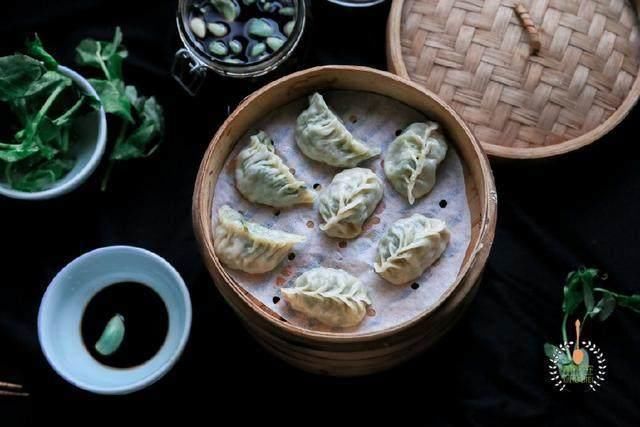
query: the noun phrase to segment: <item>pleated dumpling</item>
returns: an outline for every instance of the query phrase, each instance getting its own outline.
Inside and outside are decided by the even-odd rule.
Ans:
[[[238,212],[224,204],[218,211],[218,221],[214,231],[214,247],[216,255],[225,265],[231,268],[254,274],[263,273],[273,270],[287,255],[295,244],[306,240],[304,236],[273,230],[258,224],[248,221]]]
[[[360,162],[380,154],[380,150],[369,147],[354,137],[346,128],[339,118],[333,113],[319,93],[315,93],[310,97],[309,107],[300,114],[297,120],[295,135],[297,145],[306,156],[314,160],[336,167],[354,167]]]
[[[386,280],[397,285],[404,284],[419,278],[425,270],[433,264],[442,254],[446,248],[450,239],[450,233],[444,221],[438,219],[428,218],[419,214],[415,214],[409,217],[398,220],[390,227],[380,240],[374,265],[374,270]]]
[[[242,195],[249,201],[275,207],[288,207],[298,204],[312,204],[315,199],[315,193],[309,189],[303,181],[297,180],[279,156],[275,153],[274,142],[265,132],[261,131],[251,137],[249,145],[240,152],[236,160],[235,175],[236,186]]]
[[[319,228],[329,236],[348,239],[356,237],[361,234],[363,224],[373,212],[383,196],[383,183],[371,170],[364,168],[354,168],[345,170],[335,175],[331,183],[319,197],[319,212],[324,222]]]
[[[410,204],[414,204],[415,200],[429,193],[436,183],[436,173],[438,165],[443,161],[447,152],[447,144],[438,124],[434,122],[414,123],[407,127],[390,145],[384,160],[384,167],[385,173],[395,190],[407,197]]]
[[[294,287],[281,289],[283,297],[294,310],[299,311],[314,319],[333,327],[348,327],[357,325],[364,319],[368,307],[372,302],[361,282],[355,277],[341,269],[318,267],[303,273],[294,283]]]

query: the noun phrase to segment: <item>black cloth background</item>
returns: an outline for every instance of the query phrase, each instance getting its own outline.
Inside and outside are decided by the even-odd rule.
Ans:
[[[152,158],[118,166],[106,194],[98,191],[102,168],[83,186],[70,195],[42,203],[0,199],[0,380],[23,382],[33,396],[29,399],[0,399],[0,425],[40,424],[44,421],[89,422],[107,418],[128,426],[130,420],[158,421],[172,413],[214,423],[216,414],[229,413],[243,420],[254,413],[259,419],[284,420],[290,407],[318,399],[324,409],[302,404],[313,418],[332,415],[327,403],[354,414],[410,414],[427,425],[638,425],[640,414],[638,386],[640,345],[640,315],[620,310],[603,325],[590,324],[586,332],[607,354],[609,375],[603,389],[594,393],[557,393],[546,380],[543,342],[560,342],[562,286],[567,272],[581,265],[596,266],[609,274],[608,286],[622,292],[640,292],[637,276],[640,266],[638,139],[637,109],[614,131],[598,143],[559,158],[539,161],[492,162],[499,195],[499,218],[495,242],[479,292],[465,316],[447,336],[425,354],[389,372],[358,379],[325,378],[300,372],[271,357],[252,340],[213,286],[196,247],[190,216],[193,186],[201,157],[224,115],[225,85],[216,85],[196,99],[185,96],[167,73],[176,48],[175,1],[52,1],[3,2],[0,17],[0,55],[19,50],[27,33],[35,30],[62,63],[73,67],[73,49],[83,37],[110,38],[115,25],[121,25],[130,54],[125,66],[125,78],[145,94],[157,96],[167,112],[167,140]],[[141,246],[162,255],[177,268],[190,288],[194,311],[191,339],[180,361],[166,377],[148,389],[126,397],[92,396],[65,383],[49,368],[38,345],[36,321],[40,298],[55,273],[74,258],[91,249],[116,244]],[[320,0],[314,3],[314,28],[310,54],[305,65],[344,63],[385,68],[385,27],[388,4],[371,10],[339,11]],[[163,400],[180,404],[146,405],[149,400]],[[80,408],[93,408],[90,418],[81,418]],[[247,408],[260,402],[265,409],[254,411]],[[248,409],[230,411],[234,403]],[[133,412],[121,412],[134,401]],[[368,403],[354,404],[358,398],[368,398]]]

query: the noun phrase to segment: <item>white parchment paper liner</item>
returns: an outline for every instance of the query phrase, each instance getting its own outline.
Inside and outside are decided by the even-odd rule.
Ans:
[[[281,230],[306,236],[307,241],[296,246],[292,256],[270,273],[255,275],[228,269],[228,273],[251,294],[293,324],[310,329],[324,331],[363,333],[377,332],[410,320],[432,307],[455,281],[471,238],[470,214],[466,196],[463,169],[456,151],[450,143],[447,156],[439,168],[436,186],[430,194],[410,206],[406,199],[393,189],[385,176],[382,162],[388,146],[396,136],[396,132],[414,122],[428,120],[423,114],[399,102],[377,94],[351,91],[326,91],[322,93],[328,104],[343,120],[349,130],[368,145],[381,148],[382,155],[358,165],[372,169],[382,180],[385,186],[383,199],[365,225],[365,232],[354,240],[341,240],[328,237],[317,226],[322,222],[314,205],[303,205],[281,210],[248,202],[235,188],[234,177],[235,159],[239,151],[247,145],[250,136],[259,130],[264,130],[273,138],[277,153],[295,173],[296,177],[303,180],[311,187],[318,183],[322,192],[340,169],[327,166],[306,158],[295,145],[294,132],[297,115],[309,105],[306,98],[297,100],[269,114],[258,122],[241,138],[226,161],[216,183],[213,202],[213,223],[217,225],[217,209],[225,203],[243,213],[250,220]],[[281,298],[279,288],[293,285],[294,280],[305,271],[318,266],[341,268],[359,278],[367,288],[374,303],[369,314],[359,326],[346,329],[330,328],[290,309],[282,298],[276,303],[274,297]],[[372,268],[378,242],[390,224],[414,213],[445,220],[452,236],[449,245],[441,258],[416,281],[419,287],[392,285],[376,274]]]

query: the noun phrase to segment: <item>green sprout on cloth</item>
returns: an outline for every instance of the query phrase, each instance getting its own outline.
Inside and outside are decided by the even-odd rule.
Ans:
[[[131,85],[126,85],[123,78],[122,66],[124,59],[129,55],[126,49],[122,44],[122,31],[117,27],[112,42],[97,41],[93,39],[85,39],[76,47],[76,60],[78,64],[99,69],[104,77],[100,79],[94,78],[89,81],[98,94],[105,111],[120,119],[120,127],[109,158],[109,164],[101,185],[102,191],[106,190],[108,181],[115,162],[148,157],[155,151],[164,133],[164,117],[163,110],[154,97],[146,97],[139,95],[137,88]]]
[[[579,336],[585,325],[591,320],[603,322],[610,317],[616,307],[623,307],[640,314],[640,294],[622,295],[601,287],[597,287],[596,283],[599,279],[603,280],[607,277],[600,277],[598,269],[588,268],[582,268],[569,274],[564,287],[562,334],[564,345],[560,347],[547,343],[543,344],[545,355],[556,364],[561,379],[566,383],[585,383],[590,373],[589,355],[586,349],[578,349]],[[576,341],[573,354],[570,350],[568,343],[567,324],[570,318],[576,318]],[[576,352],[581,352],[582,357],[576,357]],[[578,319],[582,313],[582,320]]]

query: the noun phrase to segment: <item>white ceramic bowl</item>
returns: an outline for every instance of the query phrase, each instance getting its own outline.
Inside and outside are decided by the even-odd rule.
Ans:
[[[67,381],[82,389],[101,394],[126,394],[145,388],[160,379],[173,367],[185,347],[190,331],[192,315],[190,297],[184,282],[177,271],[161,257],[144,249],[126,246],[113,246],[94,250],[79,257],[62,269],[51,282],[42,299],[38,317],[38,329],[40,344],[44,355],[55,371]],[[141,365],[125,369],[113,368],[99,363],[90,354],[83,343],[81,335],[81,323],[84,309],[95,294],[106,287],[117,282],[138,282],[148,285],[162,298],[168,310],[169,323],[166,340],[156,355]]]
[[[64,177],[45,190],[37,192],[25,192],[13,189],[5,183],[0,182],[0,194],[11,198],[27,200],[41,200],[54,198],[70,192],[82,184],[96,169],[105,151],[107,136],[107,125],[105,112],[102,106],[98,111],[92,112],[80,120],[77,128],[78,138],[71,142],[77,158],[76,163],[71,171]],[[97,98],[99,97],[87,80],[74,71],[61,65],[59,71],[73,80],[84,92]]]

